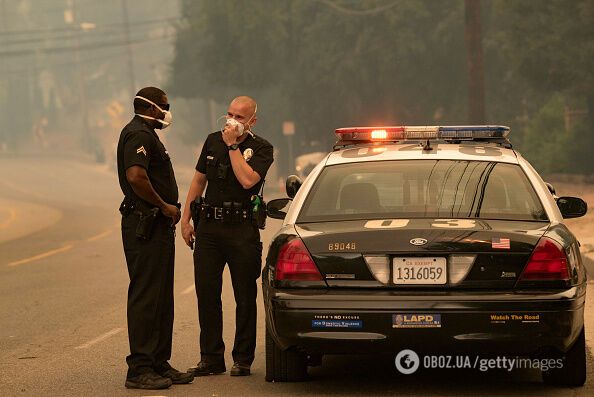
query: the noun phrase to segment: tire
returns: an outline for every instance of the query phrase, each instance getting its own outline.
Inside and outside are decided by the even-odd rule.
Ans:
[[[307,380],[308,376],[307,371],[307,355],[292,349],[284,351],[279,348],[274,341],[267,328],[266,330],[266,373],[265,380],[269,382],[294,382]]]
[[[563,366],[562,368],[557,368],[542,372],[542,376],[544,383],[551,385],[559,386],[578,387],[583,386],[586,380],[586,355],[585,332],[583,327],[576,341],[569,351],[564,355]]]

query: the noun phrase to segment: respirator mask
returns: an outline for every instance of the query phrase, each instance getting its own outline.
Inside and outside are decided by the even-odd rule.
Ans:
[[[227,116],[223,117],[227,117],[225,125],[231,127],[237,126],[236,138],[237,137],[239,137],[243,135],[244,131],[248,131],[247,132],[251,134],[249,124],[256,114],[257,110],[257,104],[256,104],[254,112],[247,122],[246,121],[245,125],[248,125],[247,130],[245,128],[244,124],[235,119]]]
[[[135,96],[135,98],[143,100],[148,103],[155,106],[158,110],[162,112],[164,115],[163,119],[154,118],[152,117],[136,113],[136,115],[145,119],[154,120],[160,122],[161,126],[156,128],[164,129],[171,125],[173,118],[171,113],[169,110],[165,110],[155,103],[141,96]]]

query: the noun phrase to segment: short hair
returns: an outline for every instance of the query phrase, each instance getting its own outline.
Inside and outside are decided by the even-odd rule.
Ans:
[[[136,96],[140,96],[145,98],[155,103],[159,104],[162,100],[162,99],[166,94],[164,91],[156,87],[145,87],[138,91]],[[141,99],[135,98],[133,104],[134,102],[134,108],[135,112],[148,109],[151,105],[151,104]]]

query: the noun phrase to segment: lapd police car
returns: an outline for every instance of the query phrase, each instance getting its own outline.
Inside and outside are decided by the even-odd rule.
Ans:
[[[563,219],[585,215],[587,203],[576,197],[556,197],[553,190],[508,142],[508,126],[451,126],[447,127],[363,127],[338,129],[336,146],[303,182],[293,176],[286,182],[289,198],[270,201],[268,215],[285,221],[273,240],[262,276],[266,316],[266,380],[271,381],[293,381],[306,379],[308,365],[319,365],[324,354],[383,353],[408,349],[428,353],[461,352],[561,359],[563,367],[542,371],[545,383],[579,386],[585,382],[586,364],[583,314],[586,288],[586,275],[576,238],[563,223]]]

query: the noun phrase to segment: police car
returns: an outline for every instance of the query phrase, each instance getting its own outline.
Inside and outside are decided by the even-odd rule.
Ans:
[[[542,372],[545,383],[582,386],[587,375],[583,316],[586,288],[586,274],[576,238],[564,224],[562,219],[583,216],[587,210],[586,202],[576,197],[556,197],[553,190],[509,143],[507,126],[464,126],[410,127],[344,127],[336,130],[337,142],[333,151],[320,162],[303,183],[295,176],[287,179],[287,198],[270,201],[268,215],[285,221],[271,243],[263,274],[263,291],[266,315],[266,381],[294,381],[306,379],[308,365],[319,365],[324,354],[395,353],[405,349],[428,353],[467,352],[563,360],[563,366]]]

